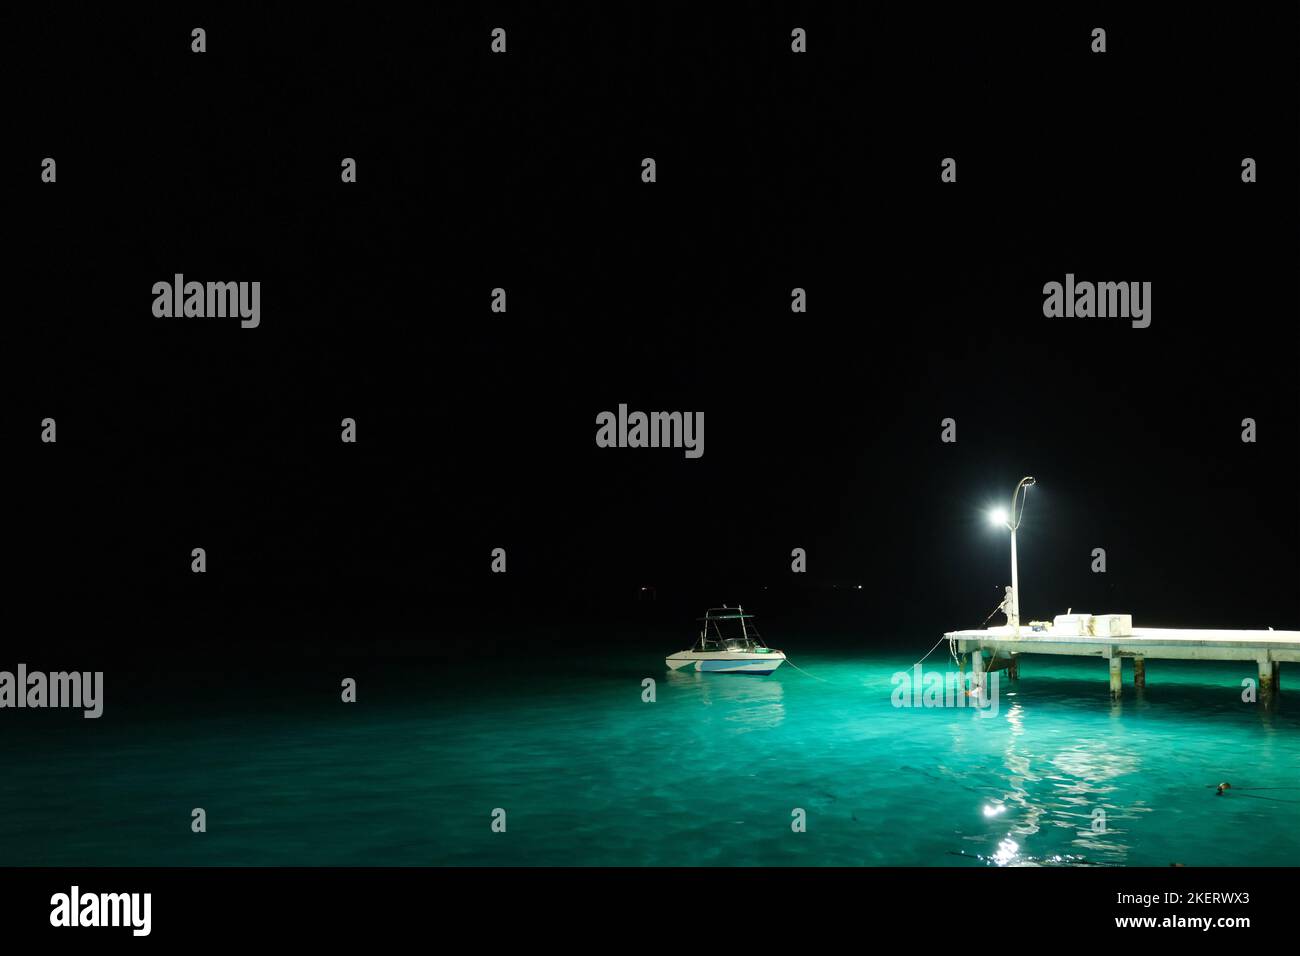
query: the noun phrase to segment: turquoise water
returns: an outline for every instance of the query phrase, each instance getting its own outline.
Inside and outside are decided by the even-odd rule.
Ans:
[[[969,708],[895,708],[890,675],[909,668],[917,654],[797,653],[787,639],[791,659],[824,683],[786,667],[767,677],[666,672],[659,654],[575,656],[572,660],[454,665],[410,660],[359,682],[358,704],[338,703],[338,679],[350,669],[243,689],[220,682],[162,700],[116,699],[109,674],[105,718],[92,722],[64,712],[5,712],[0,747],[0,865],[938,865],[1296,865],[1300,859],[1300,704],[1288,708],[1285,674],[1281,706],[1273,713],[1240,700],[1241,665],[1151,662],[1146,692],[1137,697],[1127,670],[1124,700],[1111,704],[1104,662],[1027,658],[1019,681],[1000,680],[997,716],[984,718]],[[190,833],[192,807],[208,811],[208,833]],[[491,832],[493,808],[506,810],[506,833]],[[642,702],[642,678],[656,679],[656,702]],[[807,812],[806,833],[791,832],[793,809]],[[1097,809],[1105,811],[1106,833],[1092,831]],[[1235,789],[1217,798],[1213,786],[1226,779]],[[941,648],[928,663],[946,667]]]

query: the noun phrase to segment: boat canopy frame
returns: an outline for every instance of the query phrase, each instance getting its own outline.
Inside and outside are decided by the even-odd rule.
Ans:
[[[743,607],[738,605],[734,610],[726,606],[708,609],[704,617],[696,619],[705,622],[693,650],[705,651],[712,650],[724,650],[747,651],[766,648],[755,626],[745,624],[754,619],[755,615],[743,612]],[[726,637],[716,623],[724,620],[739,620],[741,625],[741,637]],[[709,639],[709,625],[712,621],[715,638]]]

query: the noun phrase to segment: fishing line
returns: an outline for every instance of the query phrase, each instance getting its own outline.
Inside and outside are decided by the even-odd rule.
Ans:
[[[1273,802],[1280,802],[1290,804],[1300,805],[1300,801],[1294,800],[1287,800],[1278,798],[1262,796],[1250,793],[1245,793],[1244,796],[1250,797],[1256,799],[1262,799]],[[1261,789],[1270,789],[1268,788],[1258,788]],[[1280,789],[1287,789],[1285,788],[1277,788]]]
[[[1225,782],[1214,787],[1217,796],[1222,796],[1228,791],[1235,791],[1240,792],[1245,796],[1257,799],[1262,799],[1273,802],[1280,802],[1288,804],[1300,804],[1300,801],[1272,797],[1260,796],[1250,791],[1300,791],[1300,787],[1291,786],[1269,787],[1233,788],[1230,783]],[[1214,785],[1206,785],[1207,789]]]
[[[987,625],[988,621],[1004,607],[1005,599],[994,608],[981,624],[981,628]]]

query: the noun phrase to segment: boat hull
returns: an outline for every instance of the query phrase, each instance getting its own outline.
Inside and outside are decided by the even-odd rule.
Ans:
[[[666,660],[667,666],[673,670],[692,669],[698,672],[719,673],[739,673],[761,675],[769,674],[776,670],[785,660],[784,652],[772,650],[765,653],[750,653],[738,651],[683,651],[669,656]]]

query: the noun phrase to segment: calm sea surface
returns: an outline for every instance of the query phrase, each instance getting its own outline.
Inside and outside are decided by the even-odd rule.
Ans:
[[[1146,692],[1139,699],[1126,669],[1123,702],[1111,704],[1104,661],[1026,658],[1019,681],[1000,680],[997,714],[985,719],[969,708],[893,707],[891,675],[910,668],[919,652],[821,651],[784,639],[790,658],[820,681],[786,667],[767,677],[666,672],[660,653],[558,654],[539,644],[535,655],[454,665],[411,659],[359,676],[359,701],[342,705],[337,686],[347,664],[310,673],[173,685],[146,697],[107,676],[105,717],[95,722],[67,712],[0,711],[0,865],[1065,865],[1294,865],[1300,863],[1300,685],[1300,675],[1285,679],[1281,707],[1274,714],[1239,699],[1247,666],[1151,661]],[[191,809],[207,810],[208,832],[191,833]],[[506,810],[506,833],[490,830],[495,808]],[[655,702],[642,702],[642,679],[657,681]],[[791,832],[794,809],[806,811],[806,833]],[[948,666],[942,646],[926,664]],[[1213,787],[1224,780],[1234,789],[1218,798]]]

